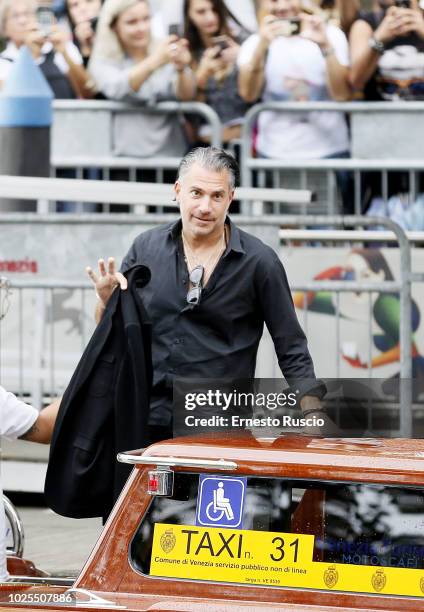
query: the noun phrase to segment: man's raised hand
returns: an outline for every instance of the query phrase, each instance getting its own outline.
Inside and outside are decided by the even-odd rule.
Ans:
[[[91,267],[87,267],[86,270],[95,287],[96,294],[102,306],[106,306],[114,290],[119,286],[122,290],[126,290],[128,286],[127,280],[122,273],[116,271],[115,258],[109,257],[107,263],[107,269],[104,259],[99,259],[98,263],[99,267],[98,275],[95,273]]]

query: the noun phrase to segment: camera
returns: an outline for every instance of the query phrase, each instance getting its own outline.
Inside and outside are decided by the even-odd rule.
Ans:
[[[283,25],[284,23],[283,34],[281,35],[288,36],[292,36],[299,35],[301,31],[301,20],[298,18],[292,18],[290,19],[278,19],[277,21]]]
[[[225,35],[221,36],[216,36],[212,38],[212,43],[213,41],[214,46],[218,46],[220,49],[218,56],[219,57],[225,49],[227,49],[229,45],[227,37]]]
[[[219,46],[221,51],[225,50],[229,46],[228,41],[226,36],[216,36],[212,38],[213,43],[215,46]]]
[[[410,0],[395,0],[395,5],[399,8],[404,8],[408,9],[412,7],[411,6]]]
[[[182,26],[181,28],[180,24],[170,24],[168,30],[168,34],[169,36],[174,35],[181,39],[182,36]]]

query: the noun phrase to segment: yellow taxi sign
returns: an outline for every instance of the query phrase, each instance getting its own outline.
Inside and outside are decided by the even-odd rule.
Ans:
[[[150,575],[177,578],[278,587],[289,587],[413,596],[424,597],[424,570],[321,562],[313,561],[314,535],[245,530],[238,530],[167,524],[155,524]]]

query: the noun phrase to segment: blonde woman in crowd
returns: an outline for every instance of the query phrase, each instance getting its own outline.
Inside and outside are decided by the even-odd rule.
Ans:
[[[0,0],[0,34],[6,41],[6,47],[0,55],[0,84],[6,80],[22,46],[27,45],[33,57],[49,83],[56,98],[68,99],[78,97],[91,97],[92,93],[88,85],[89,79],[88,74],[83,67],[81,55],[70,39],[69,32],[54,23],[48,31],[41,27],[37,20],[37,2],[33,0]]]
[[[166,100],[192,100],[195,96],[195,79],[190,67],[191,57],[186,40],[173,35],[159,41],[153,39],[151,32],[151,17],[149,5],[146,0],[106,0],[100,14],[95,42],[89,65],[90,72],[100,92],[110,99],[154,104]],[[126,112],[117,114],[114,125],[114,154],[146,157],[158,155],[175,156],[181,155],[186,147],[183,131],[177,117],[169,115],[150,115]]]

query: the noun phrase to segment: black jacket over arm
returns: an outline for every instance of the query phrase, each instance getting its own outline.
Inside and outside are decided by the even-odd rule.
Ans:
[[[128,291],[115,290],[63,396],[52,440],[45,486],[46,501],[52,509],[62,515],[75,518],[107,516],[123,487],[131,468],[116,461],[116,453],[123,451],[147,446],[147,425],[149,413],[149,398],[152,376],[151,353],[151,327],[137,291],[150,281],[150,271],[144,266],[135,266],[126,273],[128,280]]]

